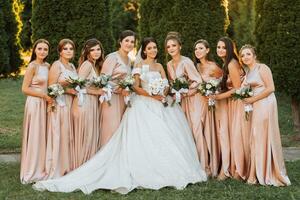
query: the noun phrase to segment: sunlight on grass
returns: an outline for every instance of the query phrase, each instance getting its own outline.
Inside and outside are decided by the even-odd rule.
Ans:
[[[148,190],[135,190],[127,195],[122,195],[103,190],[96,191],[89,195],[85,195],[81,192],[75,192],[67,194],[63,193],[39,192],[32,189],[30,185],[22,185],[19,181],[19,164],[0,164],[0,176],[2,177],[0,181],[0,199],[61,199],[59,200],[68,199],[107,199],[111,200],[116,199],[141,199],[168,199],[172,200],[187,199],[189,200],[194,199],[200,200],[201,199],[205,200],[214,199],[224,200],[251,199],[268,199],[272,200],[277,199],[300,199],[300,161],[295,162],[287,162],[287,169],[292,185],[288,187],[270,187],[255,185],[255,186],[246,184],[243,182],[234,180],[218,181],[214,179],[204,183],[200,183],[193,185],[189,185],[185,190],[176,190],[172,188],[165,188],[158,191]]]

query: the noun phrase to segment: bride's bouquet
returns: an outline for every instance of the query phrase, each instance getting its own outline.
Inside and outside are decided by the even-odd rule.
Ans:
[[[247,98],[252,97],[254,93],[253,92],[252,88],[250,87],[242,87],[242,88],[235,90],[235,91],[232,95],[232,97],[234,100],[241,99],[241,100]],[[250,114],[253,110],[253,108],[251,104],[246,104],[244,105],[245,117],[248,122]]]
[[[171,84],[171,93],[174,94],[175,94],[175,98],[172,103],[171,105],[172,107],[175,103],[179,103],[180,105],[181,99],[181,95],[184,94],[188,93],[189,86],[188,82],[185,77],[177,77]]]
[[[102,74],[101,75],[95,78],[93,78],[88,81],[88,85],[98,88],[102,88],[102,89],[105,93],[105,94],[100,96],[99,99],[100,102],[103,103],[103,101],[106,101],[110,107],[111,103],[110,102],[112,94],[112,87],[109,82],[110,80],[111,82],[112,78],[110,75]]]
[[[148,91],[149,95],[158,95],[165,96],[164,93],[165,89],[169,86],[168,81],[167,79],[157,78],[153,78],[155,79],[150,79],[148,85]],[[168,106],[166,99],[164,98],[162,101],[162,102],[165,107]]]
[[[47,91],[47,95],[53,99],[55,99],[56,103],[61,106],[64,106],[65,104],[63,100],[63,98],[62,96],[64,93],[65,92],[63,87],[60,84],[56,83],[58,84],[53,84],[49,86],[48,85]],[[50,111],[54,111],[56,108],[55,102],[54,104],[53,102],[47,110]]]
[[[131,101],[130,103],[131,94],[133,91],[133,86],[135,82],[135,80],[133,76],[131,75],[127,75],[124,79],[120,80],[118,84],[122,89],[124,89],[130,93],[130,95],[124,97],[125,104],[129,107],[131,107]]]
[[[198,87],[198,90],[201,95],[204,96],[208,96],[209,98],[208,101],[208,109],[211,110],[215,110],[215,101],[214,99],[209,97],[210,96],[210,95],[214,95],[218,93],[220,81],[216,79],[212,79],[206,82],[202,82]]]

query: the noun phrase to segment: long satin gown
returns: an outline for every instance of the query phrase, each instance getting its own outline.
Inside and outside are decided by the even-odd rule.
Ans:
[[[193,134],[199,158],[201,164],[203,169],[205,169],[206,173],[210,175],[210,169],[208,165],[208,149],[204,134],[205,106],[201,100],[202,96],[198,93],[193,96],[187,97],[182,98],[181,103],[182,108],[185,113]],[[198,85],[202,82],[200,75],[197,70],[192,61],[187,57],[181,55],[181,59],[176,68],[173,65],[172,61],[168,62],[167,67],[169,78],[172,81],[180,77],[185,77],[189,81],[190,85],[190,89],[196,89]]]
[[[99,142],[98,147],[101,147],[107,143],[117,129],[120,123],[126,107],[124,100],[124,97],[120,94],[113,93],[111,98],[110,105],[106,102],[101,103],[100,120],[100,138]],[[111,85],[114,87],[117,86],[117,81],[124,78],[131,73],[130,60],[126,65],[122,60],[118,52],[114,52],[109,54],[105,60],[102,67],[101,74],[111,75],[112,77]]]
[[[247,122],[245,115],[245,105],[242,100],[233,100],[231,97],[228,101],[228,117],[229,127],[230,147],[230,152],[231,156],[230,161],[231,161],[230,168],[231,175],[235,178],[245,180],[247,177],[249,171],[250,149],[250,132],[251,118]],[[228,75],[227,86],[230,90],[233,86],[229,76]],[[243,86],[244,80],[245,76],[241,74],[240,78]]]
[[[279,126],[278,122],[277,101],[274,93],[271,93],[270,95],[253,103],[253,109],[250,140],[251,151],[250,172],[247,182],[253,184],[258,182],[262,185],[286,186],[291,184],[286,171],[282,150]],[[265,84],[260,75],[261,67],[270,72],[270,77],[272,77],[270,69],[265,64],[257,64],[254,69],[247,73],[246,81],[252,88],[255,96],[262,92],[265,88]]]
[[[22,145],[21,162],[20,177],[21,183],[25,184],[33,182],[44,179],[46,175],[45,168],[46,146],[46,127],[47,105],[46,101],[43,98],[31,96],[27,96],[24,112],[23,129]],[[38,65],[31,62],[27,68],[35,68],[35,74],[32,79],[30,86],[30,88],[36,91],[47,92],[47,87],[48,77],[49,65],[45,63],[46,64]]]
[[[54,111],[48,112],[47,129],[48,133],[47,138],[47,145],[46,166],[46,170],[48,174],[48,179],[50,179],[62,176],[72,170],[73,166],[72,158],[74,158],[74,143],[73,120],[71,114],[71,108],[73,100],[73,96],[68,94],[64,94],[63,97],[65,105],[56,105],[56,109]],[[58,79],[58,83],[64,84],[69,77],[77,77],[77,73],[75,67],[73,66],[73,70],[71,71],[65,68],[63,64],[59,61],[55,61],[52,65],[58,65],[60,69],[60,73]]]
[[[137,95],[132,101],[132,106],[126,110],[119,127],[107,144],[100,149],[98,153],[87,162],[80,167],[63,177],[57,179],[37,182],[33,187],[38,190],[47,190],[55,192],[70,192],[78,190],[88,194],[97,189],[109,189],[124,194],[129,192],[136,188],[145,188],[158,190],[163,187],[170,186],[180,189],[184,188],[190,183],[195,183],[207,180],[206,174],[202,169],[199,162],[192,134],[184,114],[180,107],[176,105],[173,107],[164,107],[162,103],[150,97],[141,96]],[[142,86],[147,92],[149,80],[161,77],[160,73],[156,71],[151,71],[147,72],[143,72]]]
[[[215,111],[211,109],[210,111],[208,108],[208,103],[206,98],[202,96],[201,97],[200,99],[202,108],[204,110],[202,118],[204,121],[202,122],[204,127],[203,132],[205,138],[205,142],[207,147],[207,153],[206,157],[207,157],[206,161],[207,161],[206,165],[210,172],[213,177],[214,177],[218,176],[221,160],[220,162],[221,156],[219,140],[219,132],[217,132],[218,128],[217,127],[217,123],[215,113]],[[211,70],[207,70],[203,71],[199,71],[200,74],[203,81],[207,82],[210,80],[216,79],[217,78],[211,76]]]
[[[230,170],[230,142],[229,131],[228,110],[228,100],[226,99],[216,101],[216,102],[215,108],[216,106],[215,113],[215,126],[218,139],[219,142],[221,155],[220,154],[221,160],[220,173],[221,177],[223,175],[227,177],[231,177]]]
[[[94,95],[87,94],[83,94],[84,98],[82,106],[78,105],[78,99],[79,98],[75,97],[72,105],[72,110],[74,133],[74,159],[73,157],[74,164],[74,168],[78,167],[88,160],[96,153],[98,149],[99,131],[99,103],[98,96]],[[78,71],[78,76],[82,78],[87,79],[96,78],[97,74],[91,63],[88,61],[83,62]],[[87,74],[87,76],[83,77],[83,74]]]

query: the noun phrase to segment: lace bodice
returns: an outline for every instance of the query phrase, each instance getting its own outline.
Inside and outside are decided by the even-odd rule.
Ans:
[[[148,65],[144,65],[140,68],[134,68],[132,72],[132,74],[140,74],[141,84],[142,88],[148,92],[149,90],[149,84],[153,79],[157,79],[161,78],[161,75],[159,71],[150,71]]]

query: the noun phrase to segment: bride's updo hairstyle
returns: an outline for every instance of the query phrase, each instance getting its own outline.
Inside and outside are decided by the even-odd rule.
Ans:
[[[154,38],[150,37],[145,37],[147,38],[143,38],[141,45],[141,57],[142,59],[146,59],[147,57],[147,56],[144,52],[148,44],[151,42],[155,43],[157,47],[157,42]],[[156,60],[158,56],[158,53],[155,58]]]
[[[164,46],[165,44],[165,48],[166,50],[167,42],[170,40],[176,41],[179,45],[180,46],[182,46],[182,42],[180,33],[173,31],[172,31],[168,33],[165,39]]]

